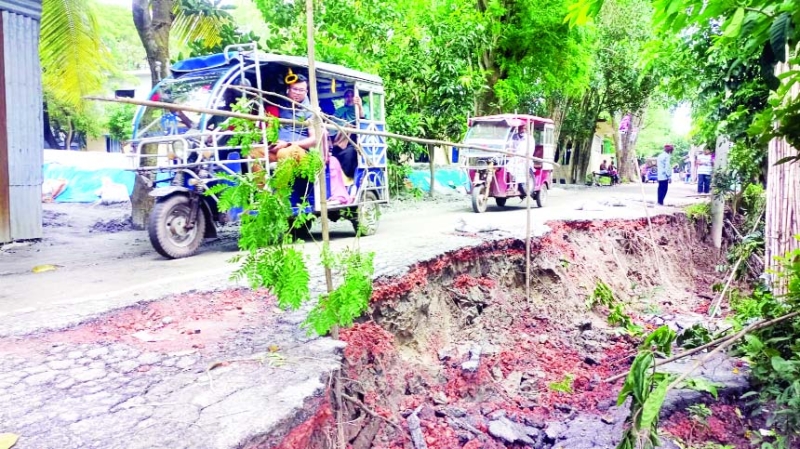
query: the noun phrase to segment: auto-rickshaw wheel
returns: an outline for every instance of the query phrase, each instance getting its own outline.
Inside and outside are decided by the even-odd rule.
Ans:
[[[537,207],[541,208],[545,206],[547,201],[548,193],[548,189],[546,184],[543,184],[540,189],[540,190],[534,193],[534,197]]]
[[[487,207],[488,200],[484,193],[487,186],[483,185],[474,186],[472,189],[472,208],[475,213],[482,213],[486,211]]]
[[[507,200],[507,198],[496,197],[495,200],[496,203],[498,207],[505,207]]]
[[[358,236],[370,236],[377,233],[380,211],[377,203],[378,199],[377,194],[371,190],[364,192],[362,201],[359,205],[356,212],[356,217],[351,220],[354,230]]]
[[[159,254],[167,258],[173,259],[189,257],[195,254],[203,241],[206,227],[206,218],[202,210],[198,210],[194,226],[189,229],[187,227],[191,213],[191,201],[186,195],[174,195],[157,201],[149,217],[148,228],[148,234],[152,245]]]

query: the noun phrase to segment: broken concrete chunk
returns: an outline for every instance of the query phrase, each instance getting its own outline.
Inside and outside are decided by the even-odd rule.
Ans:
[[[547,425],[544,432],[547,438],[553,441],[557,440],[567,429],[566,425],[560,422],[552,422]]]
[[[432,396],[432,401],[437,405],[446,405],[449,401],[447,397],[443,392],[439,391],[440,392],[435,392]]]
[[[510,443],[523,443],[531,445],[535,444],[535,441],[529,437],[527,427],[509,420],[503,416],[500,419],[490,421],[488,428],[489,434],[495,437]],[[534,427],[532,432],[539,432]]]

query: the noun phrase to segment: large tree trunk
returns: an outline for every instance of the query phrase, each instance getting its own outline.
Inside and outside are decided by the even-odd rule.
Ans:
[[[549,116],[554,122],[554,142],[558,142],[563,124],[565,118],[570,106],[570,99],[559,96],[555,96],[556,98],[548,101],[548,112]]]
[[[132,7],[133,21],[145,50],[151,74],[151,81],[154,87],[160,79],[169,75],[169,45],[170,31],[173,20],[173,0],[132,0]]]
[[[132,0],[132,7],[133,21],[145,50],[151,74],[151,82],[154,87],[163,78],[169,75],[169,45],[170,31],[173,20],[172,12],[173,8],[173,0]],[[131,195],[132,217],[132,226],[136,229],[142,229],[146,227],[147,219],[154,203],[153,198],[149,196],[154,179],[152,174],[136,176],[133,191]],[[157,154],[158,145],[145,145],[142,149],[143,154]]]
[[[794,237],[800,234],[800,175],[800,162],[783,163],[776,166],[777,161],[790,156],[797,156],[798,149],[792,147],[783,139],[776,138],[769,143],[768,158],[766,218],[765,227],[765,270],[777,270],[781,267],[773,258],[783,256],[792,251],[800,249],[800,242]],[[778,295],[786,292],[786,280],[774,279],[773,289]],[[790,69],[789,64],[779,63],[776,68],[776,75],[787,73]],[[796,84],[792,90],[792,98],[797,98],[800,93],[800,87]],[[794,67],[795,71],[800,67]]]
[[[638,138],[638,132],[643,122],[644,114],[643,112],[631,114],[630,126],[627,133],[622,136],[620,153],[618,157],[618,168],[620,179],[624,181],[631,181],[639,178],[639,172],[635,149]]]
[[[47,107],[47,103],[44,101],[43,108],[43,131],[44,149],[58,149],[58,144],[53,132],[50,121],[49,114]]]

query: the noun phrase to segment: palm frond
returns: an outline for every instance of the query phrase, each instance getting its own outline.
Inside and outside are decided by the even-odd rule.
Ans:
[[[181,43],[185,44],[199,40],[207,47],[212,47],[221,41],[220,36],[223,24],[232,23],[232,17],[228,11],[233,7],[221,4],[222,0],[180,0],[175,2],[174,19],[171,32]]]
[[[106,78],[106,73],[110,67],[107,51],[100,40],[98,26],[91,3],[87,0],[43,0],[43,8],[40,39],[40,59],[42,66],[44,88],[61,101],[81,111],[83,102],[82,97],[100,91]]]

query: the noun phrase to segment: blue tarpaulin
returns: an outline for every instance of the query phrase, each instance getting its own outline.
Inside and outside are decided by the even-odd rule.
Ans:
[[[435,181],[434,187],[436,191],[443,191],[447,190],[451,191],[458,187],[469,188],[469,181],[463,170],[456,168],[436,168],[434,175]],[[430,187],[430,174],[429,170],[415,170],[409,176],[409,181],[416,187],[424,191],[428,191]]]
[[[129,171],[113,168],[87,169],[55,163],[45,163],[43,166],[44,180],[54,180],[63,179],[67,181],[66,186],[62,193],[57,196],[55,202],[93,203],[99,199],[97,192],[102,185],[102,178],[109,177],[113,182],[125,185],[128,190],[129,196],[132,192],[135,178],[135,174]]]

